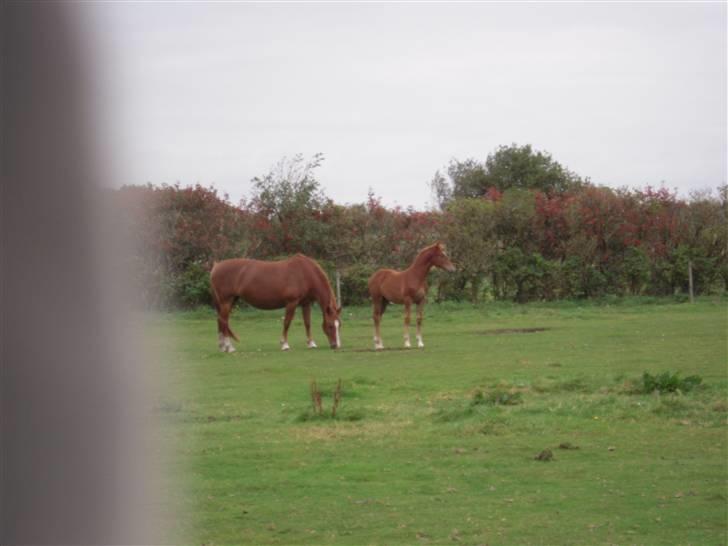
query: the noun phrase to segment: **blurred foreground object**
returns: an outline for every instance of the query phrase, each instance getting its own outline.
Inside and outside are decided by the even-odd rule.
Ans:
[[[99,137],[91,105],[99,106],[89,87],[93,71],[92,47],[83,43],[76,4],[11,1],[2,5],[2,182],[0,228],[2,247],[0,308],[1,348],[0,403],[2,463],[0,509],[0,544],[148,544],[161,542],[154,526],[154,481],[149,462],[158,449],[150,443],[141,360],[126,297],[120,261],[125,249],[104,212],[97,183],[106,175],[96,144]]]

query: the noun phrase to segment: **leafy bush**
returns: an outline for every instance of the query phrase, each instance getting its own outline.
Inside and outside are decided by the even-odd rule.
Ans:
[[[498,279],[496,293],[502,298],[508,298],[520,303],[543,299],[550,300],[555,299],[561,291],[560,284],[563,284],[561,266],[558,261],[545,259],[540,253],[534,253],[524,254],[518,247],[513,247],[506,250],[498,256],[494,266],[494,270]]]
[[[642,378],[642,384],[638,391],[645,394],[649,394],[657,391],[661,393],[672,392],[688,392],[702,383],[702,377],[697,375],[693,375],[683,378],[679,378],[679,372],[672,373],[667,372],[657,375],[653,375],[644,371]]]
[[[179,306],[190,308],[203,305],[212,305],[212,296],[211,298],[209,271],[202,264],[194,263],[173,279],[172,288],[174,302]]]
[[[299,155],[279,162],[266,174],[253,180],[252,196],[236,205],[212,187],[127,186],[108,194],[122,213],[118,228],[128,236],[132,251],[127,261],[140,303],[147,307],[187,307],[209,303],[205,270],[215,261],[238,256],[268,260],[301,252],[319,261],[332,279],[336,267],[342,274],[342,303],[349,306],[367,301],[366,282],[373,271],[382,267],[405,269],[420,249],[439,239],[445,241],[458,272],[432,272],[430,279],[434,300],[501,300],[524,301],[632,295],[671,296],[688,290],[688,263],[692,264],[694,291],[696,295],[725,292],[728,282],[727,186],[720,187],[718,197],[706,193],[683,200],[667,189],[617,190],[577,181],[544,154],[516,145],[495,151],[485,163],[476,160],[454,161],[447,170],[451,182],[438,174],[434,184],[442,210],[425,212],[399,207],[387,208],[371,191],[366,202],[339,206],[325,195],[314,175],[324,159],[320,154],[308,160]]]
[[[341,276],[341,300],[340,304],[346,306],[363,304],[369,301],[368,284],[368,279],[376,269],[366,265],[356,265],[349,268]]]
[[[631,295],[638,295],[643,291],[650,278],[650,265],[649,258],[643,248],[635,247],[631,247],[626,250],[620,273],[627,293]]]

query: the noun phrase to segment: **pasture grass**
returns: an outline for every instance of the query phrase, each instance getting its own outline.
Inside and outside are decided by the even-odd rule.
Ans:
[[[341,351],[306,349],[300,312],[290,329],[291,352],[279,351],[281,312],[235,311],[231,325],[241,339],[234,355],[217,352],[214,314],[207,310],[150,317],[151,331],[163,360],[164,395],[156,402],[163,433],[173,446],[168,455],[170,474],[183,482],[183,490],[173,498],[179,542],[194,544],[725,544],[727,524],[728,426],[726,318],[726,299],[701,299],[694,305],[663,300],[515,305],[430,304],[426,309],[425,349],[402,350],[402,309],[391,305],[382,321],[386,351],[374,352],[369,308],[345,309]],[[702,382],[689,392],[638,394],[644,371],[654,375],[667,372],[702,376]],[[324,415],[313,412],[309,391],[310,380],[315,379],[323,395]],[[326,413],[338,378],[343,381],[343,398],[335,419]],[[318,310],[313,316],[315,338],[325,346]]]

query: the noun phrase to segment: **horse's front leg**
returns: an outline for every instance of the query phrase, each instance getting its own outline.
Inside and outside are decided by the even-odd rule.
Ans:
[[[418,348],[423,348],[424,346],[421,329],[423,320],[425,300],[424,298],[419,302],[417,304],[417,330],[416,335]]]
[[[281,341],[281,350],[286,351],[290,349],[288,342],[288,333],[289,327],[294,317],[296,308],[298,304],[297,302],[293,303],[289,303],[286,307],[286,310]]]
[[[307,340],[307,346],[310,348],[316,348],[317,346],[311,335],[311,303],[302,305],[302,309],[303,317]]]
[[[404,348],[411,348],[410,337],[410,332],[411,310],[411,301],[407,299],[404,303],[405,314],[404,317]]]

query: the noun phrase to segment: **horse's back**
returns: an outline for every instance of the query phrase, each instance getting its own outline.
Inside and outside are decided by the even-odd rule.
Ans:
[[[220,297],[233,296],[240,297],[253,306],[265,309],[272,309],[284,307],[291,301],[305,297],[310,285],[308,270],[310,259],[300,254],[288,259],[277,261],[268,261],[240,258],[226,260],[216,263],[211,272],[211,284]]]

